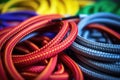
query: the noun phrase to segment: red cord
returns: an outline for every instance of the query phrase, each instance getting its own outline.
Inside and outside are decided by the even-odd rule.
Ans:
[[[7,76],[12,79],[18,80],[19,79],[21,80],[26,79],[45,80],[49,79],[52,80],[67,80],[69,79],[71,75],[68,71],[72,72],[73,77],[71,77],[76,79],[74,80],[83,80],[83,76],[79,67],[78,66],[73,60],[63,53],[61,53],[64,50],[72,44],[72,43],[75,39],[77,35],[77,27],[75,23],[73,22],[69,22],[65,21],[61,22],[51,22],[51,19],[63,17],[59,15],[49,15],[45,16],[37,16],[29,19],[25,21],[19,25],[15,27],[13,27],[9,32],[7,28],[5,31],[6,32],[1,33],[0,48],[0,49],[2,53],[1,55],[5,57],[2,60],[3,63],[2,64],[6,67],[3,69],[7,69],[4,71],[8,73],[8,75]],[[38,37],[38,39],[34,37],[30,39],[20,43],[19,42],[21,39],[32,32],[36,31],[36,29],[38,33],[40,31],[44,28],[53,27],[54,25],[58,25],[56,26],[55,26],[59,31],[57,35],[51,40],[47,37],[46,36],[42,36]],[[61,56],[59,62],[58,60],[59,56]],[[68,32],[69,30],[69,33],[66,37],[66,35]],[[64,67],[65,64],[68,68]],[[58,55],[60,52],[61,54],[62,55]],[[39,42],[40,39],[40,44]],[[57,71],[55,70],[58,69]]]
[[[91,24],[89,25],[85,28],[90,29],[97,29],[105,32],[115,37],[120,40],[120,34],[111,29],[106,26],[99,24]]]

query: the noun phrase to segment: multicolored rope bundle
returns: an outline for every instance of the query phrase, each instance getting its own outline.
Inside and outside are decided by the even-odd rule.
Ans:
[[[0,1],[0,16],[0,80],[120,80],[119,73],[120,75],[120,17],[119,0],[114,1],[112,0],[104,0],[106,1],[100,0],[60,0],[6,0],[4,1]]]

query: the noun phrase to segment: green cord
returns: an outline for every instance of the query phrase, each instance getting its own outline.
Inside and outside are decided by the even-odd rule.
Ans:
[[[81,9],[78,11],[77,15],[80,14],[89,14],[101,12],[108,12],[120,15],[120,2],[117,3],[110,0],[108,1],[109,0],[105,1],[99,1],[95,3],[85,6]]]

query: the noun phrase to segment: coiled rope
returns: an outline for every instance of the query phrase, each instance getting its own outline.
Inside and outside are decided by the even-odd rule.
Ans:
[[[69,47],[75,39],[77,35],[77,27],[75,23],[73,22],[61,21],[63,22],[52,22],[51,20],[53,19],[63,17],[59,15],[47,15],[45,16],[36,16],[29,19],[23,22],[17,26],[12,28],[11,30],[11,27],[6,28],[8,29],[3,29],[0,33],[1,40],[0,41],[0,62],[1,60],[0,69],[0,74],[3,76],[0,76],[0,80],[1,79],[7,80],[7,78],[12,79],[18,79],[22,80],[26,79],[45,80],[49,79],[52,80],[65,80],[72,79],[79,80],[83,80],[83,76],[80,69],[76,63],[62,51]],[[31,38],[23,40],[22,39],[29,34],[33,32],[33,34],[35,30],[36,32],[34,33],[40,34],[45,32],[46,31],[47,33],[41,35],[37,35]],[[51,30],[53,34],[54,33],[57,32],[56,36],[54,38],[50,38],[50,35],[47,34],[49,31],[51,35]],[[69,32],[69,34],[67,34],[68,30]]]
[[[79,66],[82,70],[85,75],[89,78],[93,79],[93,80],[97,79],[98,80],[119,80],[120,78],[119,76],[120,72],[120,45],[118,44],[110,43],[106,43],[98,42],[91,40],[88,39],[83,36],[83,32],[87,29],[96,29],[101,31],[102,29],[102,32],[107,33],[107,35],[114,37],[115,40],[116,38],[119,43],[120,39],[120,34],[118,30],[117,32],[115,28],[120,29],[120,25],[119,20],[120,22],[120,17],[110,13],[98,13],[89,16],[79,22],[78,27],[78,35],[75,41],[72,45],[70,49],[74,52],[72,53],[71,51],[71,54],[76,56],[77,60],[76,61],[78,62]],[[94,34],[99,35],[97,32]]]

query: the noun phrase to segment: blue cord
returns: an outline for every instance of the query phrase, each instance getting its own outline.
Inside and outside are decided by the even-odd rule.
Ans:
[[[1,20],[0,24],[3,28],[6,27],[13,26],[7,22],[11,21],[9,22],[15,22],[13,21],[17,22],[21,22],[29,18],[37,15],[35,12],[31,11],[19,11],[15,12],[10,12],[2,14],[0,14],[0,22]]]
[[[120,46],[119,44],[105,43],[95,42],[90,40],[86,38],[85,39],[83,35],[86,26],[92,23],[96,23],[104,25],[110,25],[109,28],[113,28],[115,27],[119,29],[120,31],[120,16],[115,15],[110,13],[97,13],[92,15],[91,15],[85,18],[79,22],[78,27],[78,35],[76,39],[73,43],[70,48],[73,52],[73,56],[74,54],[76,59],[77,57],[77,61],[84,74],[93,80],[120,80],[119,73],[120,75]]]

